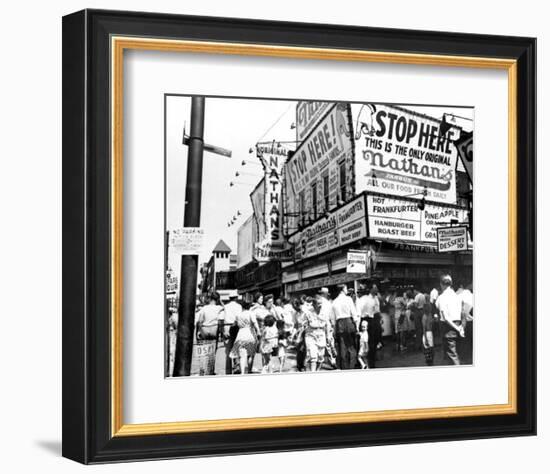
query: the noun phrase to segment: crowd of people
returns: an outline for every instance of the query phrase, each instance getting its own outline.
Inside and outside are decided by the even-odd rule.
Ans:
[[[272,295],[255,294],[252,303],[233,297],[224,305],[216,292],[209,293],[206,303],[198,309],[195,320],[196,342],[216,341],[216,348],[225,350],[225,374],[252,373],[256,356],[261,358],[262,373],[283,372],[288,355],[292,353],[296,360],[296,371],[317,371],[323,369],[371,369],[376,367],[378,352],[385,344],[383,314],[388,314],[386,321],[390,321],[394,338],[395,352],[423,351],[426,365],[434,365],[435,347],[441,345],[441,363],[458,365],[472,363],[473,299],[471,284],[465,287],[460,285],[454,290],[451,275],[442,275],[439,287],[428,290],[412,287],[406,288],[388,287],[382,294],[376,284],[359,287],[357,294],[345,285],[339,285],[332,296],[328,288],[322,288],[313,296],[302,295],[292,298],[276,298]]]

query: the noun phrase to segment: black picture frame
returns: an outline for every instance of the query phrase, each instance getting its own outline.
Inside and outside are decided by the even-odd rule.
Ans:
[[[534,435],[536,430],[536,40],[532,38],[359,27],[113,11],[85,10],[63,17],[63,444],[63,456],[82,463],[95,463],[179,457],[282,451]],[[517,349],[517,414],[498,415],[281,428],[255,429],[178,434],[117,437],[111,435],[111,335],[110,194],[111,187],[110,150],[110,39],[114,35],[300,46],[317,48],[350,49],[493,58],[511,58],[517,60],[517,297],[518,306]]]

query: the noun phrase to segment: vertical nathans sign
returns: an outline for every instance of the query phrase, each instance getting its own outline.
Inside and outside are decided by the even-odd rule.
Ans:
[[[256,144],[257,155],[263,165],[264,171],[264,212],[265,234],[263,239],[258,242],[255,246],[254,256],[259,261],[266,261],[276,259],[281,260],[290,260],[293,256],[290,247],[283,237],[282,227],[283,219],[282,212],[283,208],[282,203],[283,169],[287,159],[289,150],[277,143],[273,142],[268,144]]]
[[[352,111],[356,156],[356,192],[368,191],[399,196],[421,195],[426,189],[426,200],[450,204],[456,204],[456,180],[457,150],[453,142],[460,137],[460,129],[454,126],[440,134],[440,120],[398,107],[378,104],[352,104]]]

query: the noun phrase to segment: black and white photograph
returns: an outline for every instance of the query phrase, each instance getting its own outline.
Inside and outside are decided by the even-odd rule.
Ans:
[[[433,104],[365,103],[278,99],[164,94],[165,119],[165,377],[222,376],[352,370],[392,369],[474,365],[475,361],[473,294],[473,197],[474,107]]]

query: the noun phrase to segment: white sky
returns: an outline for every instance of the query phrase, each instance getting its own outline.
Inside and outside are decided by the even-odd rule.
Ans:
[[[255,153],[249,154],[249,149],[259,141],[276,141],[295,140],[295,131],[289,127],[295,120],[295,101],[218,98],[205,98],[205,142],[231,150],[232,158],[205,152],[203,163],[203,173],[201,215],[201,225],[205,230],[205,244],[199,259],[199,265],[210,258],[211,252],[219,239],[223,239],[231,248],[234,254],[237,250],[237,230],[252,212],[249,195],[262,176],[262,166],[249,164],[242,166],[242,160],[257,161]],[[166,222],[168,230],[181,227],[183,223],[186,175],[186,164],[188,147],[182,144],[183,127],[189,134],[191,97],[168,96],[166,115]],[[407,106],[407,108],[438,118],[442,117],[443,113],[451,113],[473,119],[474,110],[464,108]],[[169,263],[179,276],[179,257],[169,254]],[[457,124],[470,131],[473,127],[473,122],[457,119]],[[226,226],[238,210],[241,214],[231,227]],[[253,174],[235,177],[236,171]],[[245,183],[230,187],[230,181]]]
[[[295,102],[267,100],[231,99],[206,98],[205,103],[205,142],[231,150],[232,158],[205,152],[203,162],[203,185],[201,211],[201,225],[205,230],[205,244],[203,252],[199,257],[199,264],[209,259],[213,248],[221,237],[231,248],[234,254],[237,250],[237,230],[252,212],[250,194],[262,176],[262,170],[255,153],[249,154],[249,149],[259,141],[280,140],[295,140],[295,131],[289,128],[295,117]],[[183,223],[186,175],[186,164],[188,147],[182,144],[183,126],[189,133],[191,98],[170,95],[167,99],[167,164],[166,189],[167,195],[166,224],[168,230],[181,227]],[[169,264],[176,270],[179,266],[179,258],[169,257]],[[229,228],[227,224],[238,211],[242,212],[237,221]],[[258,165],[248,164],[241,166],[242,160],[258,162]],[[240,184],[230,187],[230,181],[247,184]],[[236,171],[253,175],[244,174],[235,178]],[[281,120],[272,128],[277,119],[282,116]]]

